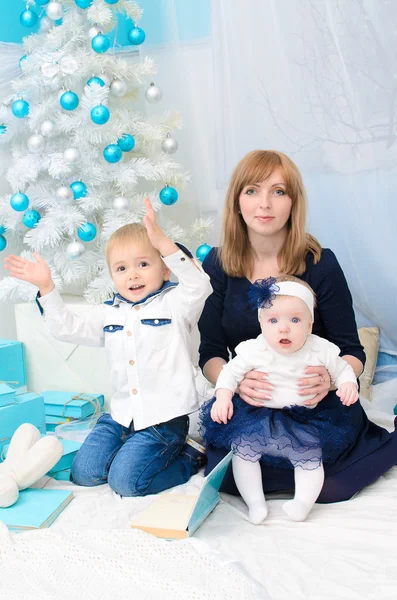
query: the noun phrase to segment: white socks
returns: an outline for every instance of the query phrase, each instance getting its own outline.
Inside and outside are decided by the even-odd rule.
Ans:
[[[234,478],[237,488],[248,507],[250,523],[259,524],[267,517],[267,507],[262,485],[262,478],[260,465],[259,461],[253,462],[243,459],[236,455],[233,455],[232,462]],[[294,468],[295,486],[295,494],[294,499],[287,501],[282,508],[289,518],[295,521],[304,521],[312,508],[320,493],[324,482],[324,471],[322,463],[319,467],[309,470],[299,467]]]

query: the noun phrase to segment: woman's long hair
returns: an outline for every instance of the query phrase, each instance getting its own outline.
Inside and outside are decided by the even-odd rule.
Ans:
[[[247,227],[240,213],[239,198],[242,191],[245,186],[261,182],[267,179],[275,169],[281,168],[285,179],[286,191],[292,201],[291,214],[287,223],[288,231],[285,242],[278,256],[279,269],[281,273],[292,275],[301,275],[306,269],[305,258],[309,252],[313,254],[315,264],[319,261],[321,254],[321,247],[318,241],[305,231],[306,219],[306,195],[301,175],[294,162],[281,152],[261,150],[256,150],[249,153],[239,162],[232,175],[227,191],[223,217],[222,239],[219,255],[222,266],[227,275],[234,277],[251,277],[253,270],[254,262],[252,249],[249,241]]]

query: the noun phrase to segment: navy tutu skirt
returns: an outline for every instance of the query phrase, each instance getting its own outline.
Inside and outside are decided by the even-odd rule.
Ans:
[[[235,394],[233,400],[234,414],[227,424],[219,424],[213,421],[210,414],[215,398],[203,404],[200,410],[199,428],[205,442],[219,448],[230,449],[241,458],[254,462],[260,460],[271,466],[288,468],[299,466],[306,469],[315,469],[322,463],[333,462],[337,460],[355,439],[355,429],[349,414],[350,407],[339,406],[333,410],[321,409],[321,402],[313,409],[302,406],[294,406],[281,409],[272,409],[264,407],[252,407]]]

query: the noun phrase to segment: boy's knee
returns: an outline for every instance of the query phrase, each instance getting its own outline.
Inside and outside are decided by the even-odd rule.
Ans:
[[[123,497],[133,497],[144,496],[148,494],[149,482],[142,479],[141,472],[134,474],[136,473],[130,471],[128,474],[116,468],[111,467],[108,478],[109,485],[114,492]]]
[[[92,487],[100,485],[106,483],[106,479],[104,479],[102,475],[95,471],[87,465],[87,462],[81,459],[77,453],[72,464],[71,471],[71,481],[77,485],[85,487]]]

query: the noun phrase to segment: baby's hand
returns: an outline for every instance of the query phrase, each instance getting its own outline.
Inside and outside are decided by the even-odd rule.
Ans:
[[[231,400],[227,399],[217,399],[214,403],[211,409],[211,416],[212,420],[220,424],[226,424],[228,420],[232,418],[233,412],[233,404]]]
[[[38,287],[42,296],[49,293],[54,287],[50,269],[48,265],[38,252],[34,252],[33,256],[37,262],[33,262],[19,256],[11,255],[5,258],[5,268],[10,271],[11,276],[21,280],[26,281]]]
[[[358,400],[358,391],[357,384],[350,382],[346,382],[341,385],[338,389],[336,393],[340,398],[341,402],[346,406],[349,406],[354,403]]]

